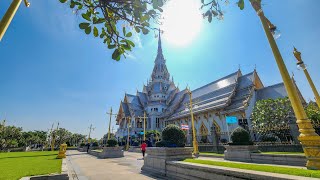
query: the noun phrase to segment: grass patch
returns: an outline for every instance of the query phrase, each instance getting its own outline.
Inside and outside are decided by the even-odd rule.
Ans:
[[[20,179],[21,177],[37,175],[41,175],[53,173],[61,173],[61,169],[62,161],[61,159],[56,159],[58,152],[56,151],[42,151],[40,152],[18,152],[0,153],[0,167],[1,171],[0,175],[0,179]]]
[[[302,152],[261,152],[261,154],[266,154],[281,155],[297,155],[304,156],[304,153]]]
[[[223,157],[225,155],[223,154],[211,152],[200,152],[200,155],[206,155],[219,156]]]
[[[187,159],[183,162],[188,162],[202,164],[218,166],[234,168],[258,171],[275,173],[292,175],[299,176],[309,177],[320,178],[320,171],[315,170],[311,170],[295,168],[284,167],[276,166],[261,165],[253,164],[235,163],[231,162],[227,162],[213,161],[207,160],[191,159]]]

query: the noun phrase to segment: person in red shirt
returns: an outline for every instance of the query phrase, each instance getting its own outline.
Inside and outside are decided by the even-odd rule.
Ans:
[[[143,143],[141,145],[141,152],[142,150],[143,160],[144,158],[147,145],[144,140]]]

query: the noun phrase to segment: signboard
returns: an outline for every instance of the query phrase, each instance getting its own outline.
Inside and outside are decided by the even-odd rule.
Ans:
[[[182,123],[181,128],[183,130],[189,130],[189,126],[187,125],[183,125]]]
[[[238,123],[237,117],[235,116],[226,116],[226,122],[229,124],[234,124]]]

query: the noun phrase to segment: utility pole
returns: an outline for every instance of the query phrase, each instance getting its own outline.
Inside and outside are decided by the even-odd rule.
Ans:
[[[54,151],[55,139],[55,135],[52,131],[52,135],[51,146],[51,151]],[[56,130],[56,134],[58,132],[59,126],[59,122],[58,122]]]
[[[107,112],[106,114],[110,115],[109,125],[108,127],[108,131],[107,142],[110,138],[110,134],[111,124],[112,115],[116,115],[115,116],[118,114],[112,114],[112,106],[110,109],[110,113]]]
[[[54,123],[52,123],[52,126],[50,130],[48,129],[47,141],[45,149],[49,147],[48,146],[50,145],[50,141],[53,139],[50,139],[50,135],[52,134],[52,130],[54,125]]]
[[[92,127],[92,123],[89,128],[88,141],[88,145],[90,142],[91,129],[93,131],[95,128]]]
[[[143,127],[144,131],[143,129],[144,134],[143,139],[145,142],[146,138],[146,120],[147,116],[146,118],[146,113],[144,110],[144,116],[142,117],[137,117],[141,123],[141,119],[145,120],[144,121],[144,125]]]

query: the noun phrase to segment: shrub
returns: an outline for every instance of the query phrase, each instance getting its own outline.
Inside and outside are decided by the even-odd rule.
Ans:
[[[221,139],[220,142],[224,144],[228,142],[228,140],[226,139]]]
[[[98,146],[98,142],[93,142],[92,145],[93,146],[95,147]]]
[[[155,146],[158,147],[168,147],[168,142],[166,141],[162,140],[157,142],[156,142]]]
[[[116,139],[114,138],[112,138],[108,140],[107,143],[107,147],[115,147],[118,143]]]
[[[275,136],[271,135],[265,135],[261,137],[261,141],[264,142],[276,142],[277,140],[277,138]]]
[[[253,144],[250,139],[250,134],[244,129],[240,127],[237,128],[232,132],[231,137],[232,143],[228,143],[231,145],[251,145]]]
[[[85,146],[85,143],[81,143],[80,146],[81,147]]]
[[[175,125],[167,125],[162,132],[162,136],[163,142],[158,145],[165,145],[165,147],[184,147],[185,145],[185,141],[186,141],[185,137],[185,133],[179,127]]]

